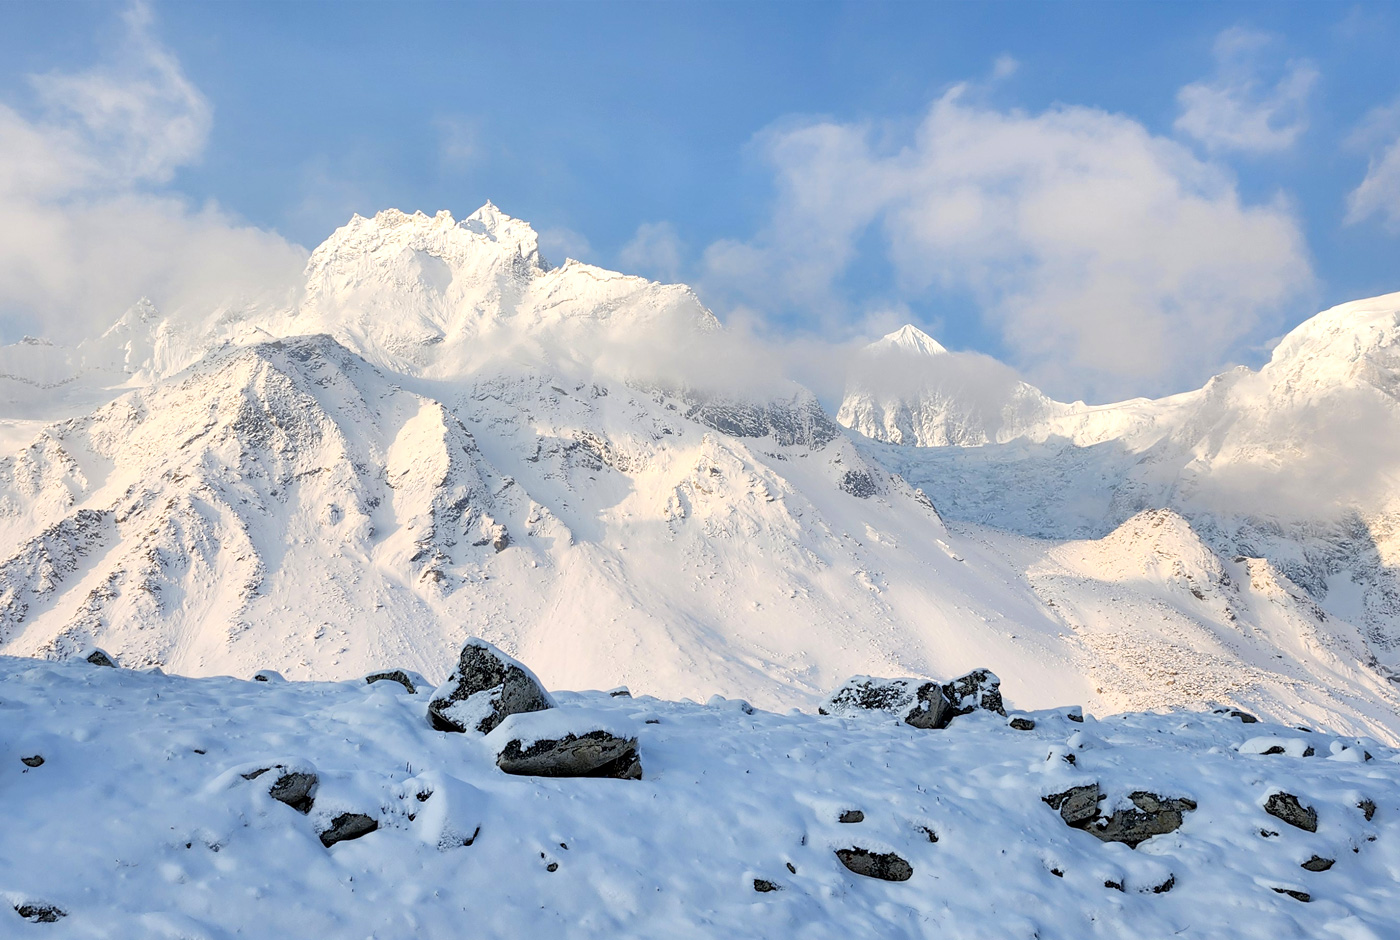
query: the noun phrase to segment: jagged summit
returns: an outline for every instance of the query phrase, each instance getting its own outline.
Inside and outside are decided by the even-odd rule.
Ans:
[[[888,334],[865,347],[872,352],[889,351],[897,351],[929,356],[945,355],[948,350],[925,332],[910,324],[906,324],[898,330]]]

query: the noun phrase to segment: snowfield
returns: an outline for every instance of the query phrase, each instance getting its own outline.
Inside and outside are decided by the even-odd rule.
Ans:
[[[992,712],[974,711],[941,730],[920,730],[879,714],[855,718],[761,711],[718,697],[707,704],[560,691],[543,727],[605,721],[638,737],[641,780],[507,776],[494,765],[494,737],[433,731],[425,715],[430,688],[411,694],[396,681],[260,682],[0,657],[0,800],[6,808],[0,866],[0,936],[72,938],[499,937],[957,937],[969,940],[1200,937],[1380,940],[1400,933],[1400,753],[1374,741],[1243,720],[1228,714],[1170,711],[1073,720],[1076,708],[1007,713],[1036,725],[1023,732]],[[1178,829],[1129,847],[1072,827],[1045,799],[1096,783],[1104,817],[1142,793],[1191,803]],[[896,853],[913,871],[905,881],[876,880],[843,868],[836,851]],[[307,814],[270,797],[275,779],[295,771],[320,780]],[[327,848],[319,835],[345,814],[365,814],[378,828]],[[1316,813],[1315,832],[1287,823],[1264,809],[1281,792]]]

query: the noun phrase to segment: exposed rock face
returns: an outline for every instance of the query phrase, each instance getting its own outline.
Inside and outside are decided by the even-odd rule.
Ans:
[[[41,903],[22,903],[14,906],[14,910],[20,917],[33,923],[55,923],[61,918],[67,916],[66,912],[53,905]]]
[[[853,873],[882,880],[899,882],[909,880],[914,872],[910,863],[895,853],[875,853],[863,848],[854,847],[849,849],[838,849],[835,853],[844,866]]]
[[[436,691],[427,709],[434,729],[452,732],[475,731],[487,734],[509,715],[537,711],[553,707],[554,703],[535,676],[521,664],[484,641],[472,637],[464,646],[457,667],[444,685]]]
[[[318,786],[318,777],[313,773],[292,772],[279,777],[268,793],[272,798],[289,806],[303,814],[308,814],[314,803],[314,793]]]
[[[636,780],[643,778],[636,738],[622,738],[605,731],[599,730],[580,735],[568,734],[557,740],[537,740],[525,747],[519,739],[509,740],[496,759],[498,767],[508,774],[553,777],[605,777]]]
[[[980,669],[945,684],[913,678],[881,678],[865,676],[853,676],[819,708],[819,714],[854,717],[864,712],[876,711],[898,716],[911,726],[924,729],[942,729],[955,717],[967,714],[979,708],[1006,715],[999,691],[999,679],[988,670]]]
[[[381,681],[391,681],[400,684],[411,694],[416,694],[417,690],[413,682],[403,670],[390,670],[392,671],[378,672],[366,676],[365,683],[370,684]]]
[[[101,648],[91,647],[78,654],[78,658],[90,664],[98,666],[116,668],[116,660]]]
[[[339,842],[357,839],[378,829],[378,823],[373,817],[357,813],[345,813],[337,816],[332,820],[331,827],[319,834],[320,841],[327,848]]]
[[[1133,848],[1151,837],[1175,831],[1184,823],[1183,813],[1197,809],[1195,801],[1185,798],[1167,798],[1145,791],[1135,791],[1128,796],[1134,808],[1119,808],[1107,817],[1101,817],[1098,805],[1103,798],[1097,783],[1073,788],[1041,798],[1053,809],[1057,809],[1067,825],[1084,830],[1105,842],[1121,842]]]
[[[1286,792],[1276,792],[1269,796],[1264,807],[1266,812],[1291,825],[1309,832],[1317,832],[1317,811],[1311,806],[1306,807],[1301,804],[1298,797]]]

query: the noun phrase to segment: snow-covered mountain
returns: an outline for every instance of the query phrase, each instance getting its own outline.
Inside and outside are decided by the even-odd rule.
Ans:
[[[978,665],[1004,673],[1008,698],[1025,708],[1079,701],[1095,710],[1232,702],[1281,720],[1400,739],[1385,607],[1394,536],[1367,529],[1360,505],[1282,522],[1235,499],[1248,473],[1318,492],[1296,474],[1326,470],[1308,455],[1322,446],[1297,415],[1334,414],[1331,430],[1357,430],[1394,403],[1383,300],[1370,321],[1344,313],[1285,343],[1262,373],[1235,372],[1186,397],[1097,408],[1057,404],[994,364],[951,353],[909,327],[870,353],[891,384],[851,394],[834,422],[809,391],[753,365],[689,289],[542,257],[532,228],[488,205],[464,220],[391,211],[352,220],[312,253],[300,297],[171,317],[140,303],[103,336],[74,351],[45,346],[43,370],[13,346],[0,353],[9,384],[9,453],[0,468],[0,653],[58,658],[95,641],[123,660],[198,675],[274,668],[296,678],[347,678],[391,663],[435,675],[466,635],[480,635],[522,656],[554,687],[631,687],[673,697],[743,696],[770,706],[811,703],[853,673],[954,675]],[[1357,499],[1387,466],[1354,475]],[[1330,361],[1304,375],[1278,362]],[[928,391],[900,398],[898,380]]]

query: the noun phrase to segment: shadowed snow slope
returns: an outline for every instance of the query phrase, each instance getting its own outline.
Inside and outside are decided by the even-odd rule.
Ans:
[[[1397,739],[1400,705],[1388,677],[1399,656],[1394,559],[1399,553],[1384,446],[1363,466],[1340,459],[1370,428],[1391,429],[1395,414],[1394,297],[1330,311],[1287,338],[1261,373],[1234,372],[1187,396],[1100,407],[1056,404],[991,361],[949,352],[911,327],[885,338],[870,356],[888,385],[842,407],[841,420],[885,441],[972,447],[883,445],[844,430],[802,389],[727,334],[691,291],[576,263],[547,264],[532,228],[488,205],[464,220],[391,211],[352,220],[312,254],[299,298],[170,316],[140,302],[103,336],[70,351],[34,342],[0,351],[4,457],[0,462],[0,652],[59,659],[95,641],[126,662],[204,675],[273,668],[293,678],[342,679],[393,662],[438,678],[465,636],[477,634],[528,660],[550,686],[633,688],[667,696],[741,695],[763,705],[812,704],[851,674],[948,676],[987,665],[1024,707],[1078,701],[1095,710],[1230,702],[1277,719]],[[913,404],[896,395],[908,380],[928,393]]]
[[[989,711],[958,718],[946,731],[923,731],[892,720],[776,714],[717,699],[709,705],[558,692],[557,723],[570,714],[637,734],[642,780],[530,778],[500,773],[487,738],[431,731],[424,714],[430,693],[411,695],[398,683],[257,682],[179,677],[0,656],[0,796],[7,807],[0,864],[0,935],[90,938],[377,937],[610,937],[733,938],[961,937],[970,940],[1331,937],[1376,940],[1398,933],[1395,872],[1400,865],[1400,786],[1395,751],[1370,742],[1211,714],[1135,714],[1075,723],[1062,710],[1022,713],[1036,728],[1017,732]],[[1096,783],[1104,817],[1147,795],[1188,806],[1178,828],[1129,848],[1069,826],[1044,798]],[[912,872],[902,883],[865,878],[842,867],[837,850],[898,854]],[[270,795],[283,773],[317,775],[305,815]],[[1294,827],[1265,811],[1280,792],[1316,813],[1315,832]],[[345,814],[362,814],[374,831],[326,849],[319,836]],[[19,913],[62,912],[56,925],[30,926]]]

